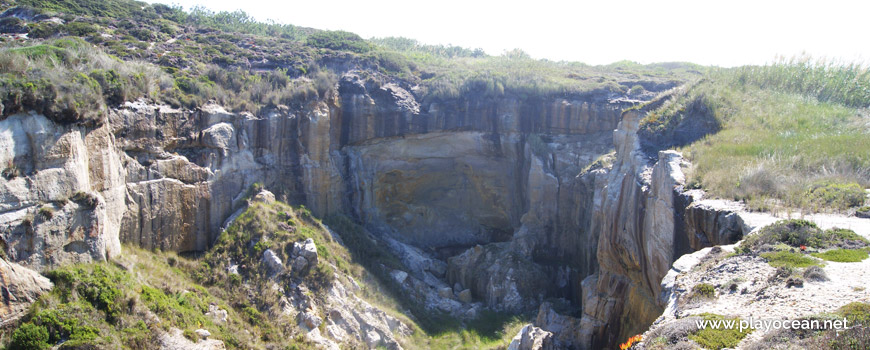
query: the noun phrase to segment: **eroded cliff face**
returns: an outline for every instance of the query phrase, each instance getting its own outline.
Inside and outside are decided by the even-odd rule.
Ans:
[[[261,183],[286,202],[306,205],[318,216],[340,213],[354,218],[375,233],[389,238],[389,247],[409,264],[428,260],[430,267],[409,266],[408,272],[429,288],[450,289],[494,309],[518,312],[537,309],[545,299],[561,298],[576,311],[573,317],[542,308],[538,326],[555,333],[561,344],[583,348],[611,344],[645,327],[661,313],[660,282],[677,256],[700,247],[727,241],[741,234],[725,212],[715,213],[698,206],[688,208],[693,196],[681,192],[683,163],[678,153],[664,152],[651,161],[639,148],[636,131],[642,111],[621,112],[633,104],[604,94],[568,97],[468,96],[453,100],[418,101],[410,88],[399,83],[378,84],[348,72],[324,98],[301,105],[268,108],[257,114],[228,112],[213,104],[190,111],[133,101],[108,111],[102,127],[59,126],[38,115],[20,114],[0,121],[0,161],[16,173],[0,179],[0,236],[9,259],[39,270],[74,261],[103,260],[120,253],[120,241],[159,250],[200,251],[209,248],[230,216],[245,204],[253,184]]]
[[[633,110],[625,113],[614,135],[616,158],[614,165],[607,173],[596,178],[590,232],[598,237],[597,255],[599,266],[597,273],[588,277],[582,282],[583,298],[583,312],[580,322],[580,331],[563,340],[582,348],[601,348],[614,345],[633,335],[641,333],[662,313],[667,302],[661,281],[671,269],[675,260],[685,254],[710,246],[736,242],[750,229],[735,212],[740,209],[701,202],[703,191],[684,191],[685,178],[682,169],[690,166],[677,151],[659,151],[654,159],[641,148],[637,133],[639,120],[644,116],[643,110]],[[553,311],[542,308],[537,319],[545,325],[551,317],[564,324],[564,316],[553,316]]]

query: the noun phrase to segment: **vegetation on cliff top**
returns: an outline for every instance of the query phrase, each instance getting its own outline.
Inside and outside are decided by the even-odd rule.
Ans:
[[[635,93],[659,86],[671,86],[698,75],[705,68],[695,65],[682,63],[643,65],[627,62],[599,66],[531,59],[519,49],[494,57],[480,51],[448,46],[422,45],[410,39],[392,38],[365,40],[352,33],[337,31],[325,31],[271,22],[259,22],[242,11],[216,13],[203,8],[184,11],[177,7],[126,0],[95,1],[41,0],[9,0],[0,2],[0,10],[12,10],[6,16],[16,30],[28,33],[29,39],[6,40],[5,47],[38,47],[43,39],[70,36],[82,38],[95,56],[105,54],[126,62],[147,62],[162,69],[167,74],[148,76],[168,77],[169,84],[161,84],[159,89],[121,90],[125,99],[147,97],[179,106],[196,107],[212,99],[234,111],[257,112],[262,106],[303,104],[312,99],[322,99],[336,83],[335,75],[351,69],[359,69],[376,77],[377,81],[398,81],[412,89],[419,100],[435,98],[455,98],[468,93],[487,96],[514,95],[522,98],[546,95],[573,95],[597,92],[624,94],[633,88]],[[69,89],[53,93],[40,91],[32,92],[37,98],[62,99],[65,94],[81,93],[96,105],[100,91],[85,84],[79,84]],[[63,71],[88,74],[93,67],[63,67]],[[82,113],[89,106],[83,105],[64,109],[65,104],[57,102],[61,109]],[[39,77],[27,76],[21,84],[39,84]],[[14,113],[18,109],[7,109],[3,114]]]
[[[766,66],[750,66],[711,72],[699,84],[675,93],[671,99],[649,112],[641,124],[641,134],[650,140],[661,134],[671,134],[682,125],[695,125],[700,120],[713,121],[715,134],[695,136],[682,144],[676,144],[694,164],[689,176],[690,185],[704,188],[715,196],[746,201],[752,209],[771,210],[784,207],[805,209],[812,212],[833,210],[846,212],[863,205],[866,197],[864,189],[870,186],[870,142],[867,109],[870,105],[870,74],[865,67],[854,64],[828,63],[806,58],[780,62]]]

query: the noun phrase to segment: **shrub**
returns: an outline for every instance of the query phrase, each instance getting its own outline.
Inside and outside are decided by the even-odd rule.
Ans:
[[[806,246],[818,249],[825,249],[835,247],[852,249],[865,247],[870,245],[870,241],[851,230],[847,229],[833,228],[822,232],[814,223],[804,220],[793,219],[780,221],[766,227],[756,234],[748,237],[740,245],[740,252],[750,252],[767,245],[785,244],[792,247]]]
[[[53,217],[54,213],[54,209],[51,207],[46,205],[42,207],[38,210],[38,214],[44,218],[45,220],[49,220]]]
[[[864,250],[858,249],[834,249],[819,253],[812,253],[813,256],[829,261],[838,262],[859,262],[863,260],[868,258],[868,252]]]
[[[849,229],[833,228],[825,231],[824,233],[831,242],[835,242],[836,246],[843,248],[857,246],[861,247],[870,245],[870,241],[860,235]]]
[[[774,245],[779,243],[783,243],[795,247],[799,247],[803,245],[811,246],[817,248],[823,248],[822,230],[817,227],[813,222],[799,219],[791,219],[789,220],[782,220],[761,229],[757,234],[750,236],[741,243],[741,249],[750,251],[758,248],[764,245]]]
[[[371,45],[356,34],[343,31],[322,31],[310,34],[306,40],[307,45],[319,48],[325,48],[335,50],[351,51],[358,53],[364,53],[369,51],[373,48]]]
[[[818,266],[820,263],[815,259],[803,255],[803,254],[786,251],[778,251],[774,252],[763,253],[759,256],[766,259],[769,264],[774,267],[783,267],[802,268],[812,266]]]
[[[72,36],[78,36],[82,37],[91,35],[97,32],[98,30],[95,26],[89,23],[81,22],[72,22],[63,26],[62,29]]]
[[[49,22],[41,22],[29,25],[30,30],[27,36],[36,39],[43,39],[48,38],[56,34],[58,31],[59,26],[53,23]]]
[[[646,91],[644,87],[640,85],[633,85],[629,90],[628,94],[634,96],[639,95]]]
[[[862,302],[853,302],[841,307],[838,311],[838,313],[847,319],[851,325],[861,324],[866,326],[870,320],[870,304]]]
[[[651,331],[649,338],[655,339],[664,338],[666,344],[675,344],[686,339],[688,335],[696,333],[699,330],[697,321],[701,318],[697,316],[690,316],[665,323]]]
[[[694,294],[708,298],[713,298],[715,295],[715,288],[713,285],[705,283],[699,283],[692,288]]]
[[[843,183],[826,181],[814,184],[811,187],[805,194],[807,199],[812,203],[817,206],[840,210],[844,210],[862,205],[866,195],[863,187],[856,183]]]
[[[49,338],[48,331],[43,327],[29,323],[25,323],[13,332],[10,345],[10,349],[31,350],[40,350],[49,348],[48,342]]]
[[[72,201],[89,209],[95,208],[99,203],[99,199],[94,195],[90,193],[82,191],[77,191],[70,199]]]
[[[138,96],[150,96],[166,86],[165,74],[146,64],[120,61],[112,58],[79,38],[65,38],[45,41],[40,44],[22,47],[0,48],[0,97],[3,101],[2,115],[6,116],[26,111],[34,111],[62,124],[98,125],[104,120],[106,95],[112,104],[123,98]],[[98,72],[91,76],[82,72]]]
[[[11,180],[21,175],[21,171],[20,170],[15,164],[10,161],[5,169],[3,169],[1,174],[5,179],[10,180]]]
[[[817,266],[810,266],[804,271],[803,276],[806,279],[812,281],[817,281],[821,282],[829,280],[825,272],[821,267]]]
[[[708,325],[708,328],[702,328],[687,337],[696,342],[703,347],[709,349],[714,349],[733,348],[753,330],[749,329],[741,331],[736,327],[729,329],[722,327],[716,329]],[[721,315],[709,314],[700,315],[703,319],[709,321],[732,320],[740,321],[736,318],[727,318]]]
[[[78,266],[61,268],[46,273],[47,277],[57,286],[61,287],[69,292],[75,291],[77,295],[87,301],[95,308],[104,312],[109,322],[116,322],[121,313],[123,294],[121,288],[128,276],[115,268],[102,265],[92,265],[90,266]],[[64,299],[69,299],[71,295],[67,295]]]

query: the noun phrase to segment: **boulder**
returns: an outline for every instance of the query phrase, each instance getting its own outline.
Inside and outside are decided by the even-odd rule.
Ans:
[[[392,279],[393,278],[399,285],[403,284],[408,277],[408,273],[404,271],[399,270],[395,270],[391,272]]]
[[[228,313],[226,310],[220,309],[217,305],[211,304],[209,306],[209,311],[205,315],[211,318],[217,324],[222,325],[227,323],[228,317]]]
[[[472,297],[471,290],[469,289],[464,289],[457,295],[459,300],[464,303],[471,303],[472,301]]]
[[[302,257],[307,261],[309,265],[317,265],[318,259],[317,247],[316,246],[313,239],[309,238],[303,242],[298,242],[294,243],[293,251],[292,254],[293,256]]]
[[[263,254],[262,259],[263,263],[267,266],[271,273],[275,274],[283,272],[285,268],[279,256],[271,249],[267,249]]]
[[[553,350],[554,348],[553,333],[545,331],[542,329],[529,324],[524,326],[512,340],[508,347],[508,350]]]
[[[53,286],[49,280],[38,273],[15,263],[8,262],[4,259],[0,259],[0,290],[2,290],[2,295],[0,295],[0,327],[5,327],[15,322],[23,316],[27,311],[30,305],[37,300],[40,295],[50,290]]]
[[[262,190],[253,197],[253,201],[256,202],[271,203],[275,201],[275,195],[271,192],[267,190]]]
[[[444,298],[453,298],[454,294],[451,287],[441,287],[443,288],[438,288],[438,293],[439,297]]]

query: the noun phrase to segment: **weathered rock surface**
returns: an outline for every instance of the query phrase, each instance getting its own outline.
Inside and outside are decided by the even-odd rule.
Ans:
[[[318,217],[339,212],[359,220],[399,256],[409,270],[393,273],[393,278],[432,308],[463,315],[477,314],[476,300],[496,309],[534,311],[545,298],[563,298],[583,310],[585,344],[610,344],[623,333],[648,324],[662,309],[656,302],[661,280],[675,257],[698,247],[725,241],[738,235],[728,213],[712,214],[703,208],[681,211],[690,201],[674,191],[681,184],[679,155],[664,151],[655,166],[639,151],[636,133],[639,114],[620,114],[630,103],[611,100],[608,93],[554,97],[490,97],[472,94],[457,99],[418,101],[409,86],[398,83],[380,84],[349,71],[324,98],[300,106],[267,108],[257,113],[232,113],[214,104],[187,111],[138,101],[110,110],[102,127],[58,126],[41,116],[21,114],[0,120],[0,162],[20,175],[0,179],[0,238],[9,259],[39,270],[70,262],[104,260],[120,252],[120,241],[148,248],[183,252],[206,250],[232,215],[252,200],[279,200],[306,205]],[[265,264],[305,269],[318,264],[306,242],[290,261],[282,262],[264,256]],[[367,342],[384,343],[388,335],[378,330],[377,336],[366,334]],[[256,182],[271,190],[273,195],[249,193]],[[615,144],[616,154],[612,170],[607,165]],[[450,295],[445,291],[458,283],[461,288]],[[622,322],[629,313],[632,321]]]
[[[524,326],[512,340],[508,346],[508,350],[551,350],[555,349],[553,342],[553,334],[530,324],[525,326]]]
[[[662,287],[661,282],[671,268],[672,263],[682,255],[710,245],[733,243],[751,230],[741,217],[734,214],[727,202],[715,203],[701,200],[702,193],[683,192],[684,178],[682,170],[684,163],[680,154],[674,151],[660,151],[655,159],[649,159],[640,146],[637,131],[643,110],[626,111],[613,137],[617,155],[613,167],[604,176],[596,177],[594,201],[590,231],[598,237],[597,255],[599,266],[599,272],[583,281],[583,313],[578,342],[581,348],[597,348],[611,346],[646,329],[663,311],[666,301],[661,299]]]
[[[40,295],[50,290],[53,286],[49,280],[35,271],[24,267],[18,264],[9,262],[4,259],[0,258],[0,290],[3,290],[0,294],[0,327],[5,327],[15,322],[25,314],[31,304],[36,301]]]
[[[197,334],[202,338],[196,342],[194,342],[186,338],[181,330],[176,328],[172,328],[167,332],[162,333],[159,337],[159,346],[161,350],[222,350],[226,348],[223,342],[218,340],[213,340],[206,339],[200,335],[200,331],[211,334],[208,331],[200,329],[197,330]]]

